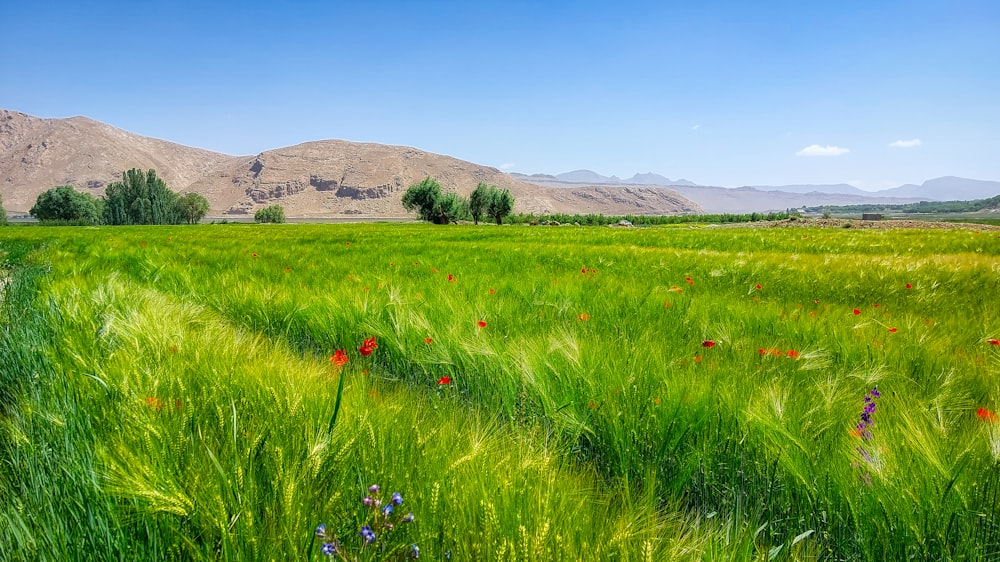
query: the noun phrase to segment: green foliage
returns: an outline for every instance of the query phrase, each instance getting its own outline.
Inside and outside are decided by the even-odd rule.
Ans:
[[[89,194],[80,192],[67,184],[50,189],[40,194],[30,211],[31,215],[43,223],[77,224],[88,225],[100,224],[102,216],[103,202]]]
[[[514,198],[507,189],[500,190],[491,186],[488,196],[486,207],[486,215],[491,217],[495,220],[497,225],[501,225],[504,217],[508,216],[512,212],[514,204]]]
[[[2,194],[0,194],[0,226],[3,226],[7,224],[7,216],[6,211],[3,205],[3,201]]]
[[[763,221],[773,221],[793,219],[799,217],[798,213],[786,211],[785,212],[733,214],[669,215],[640,215],[606,216],[602,214],[571,215],[563,213],[544,214],[540,215],[530,214],[511,214],[509,221],[514,224],[529,224],[536,225],[544,223],[555,222],[562,224],[578,224],[582,226],[605,226],[626,220],[637,226],[647,226],[681,224],[708,224],[749,223]]]
[[[144,172],[138,169],[130,169],[124,173],[122,181],[110,183],[105,191],[104,224],[115,225],[133,225],[178,224],[184,220],[179,211],[177,204],[178,195],[166,187],[165,182],[151,169]]]
[[[806,212],[817,213],[823,213],[825,217],[830,214],[883,213],[891,212],[905,214],[935,214],[970,213],[1000,209],[1000,195],[985,199],[968,201],[922,201],[914,203],[900,204],[865,204],[834,206],[830,205],[806,208]]]
[[[490,191],[497,189],[493,186],[489,186],[484,182],[480,182],[470,195],[469,202],[469,211],[476,225],[481,220],[487,208],[490,197]]]
[[[209,203],[205,197],[195,192],[191,192],[179,197],[177,201],[178,211],[181,217],[189,224],[196,224],[205,216],[209,209]]]
[[[436,224],[449,224],[467,216],[469,212],[469,202],[455,193],[442,194],[440,183],[429,177],[419,183],[409,187],[402,197],[402,205],[408,210],[417,212],[421,219]]]
[[[283,207],[277,204],[273,204],[258,210],[255,212],[254,219],[256,223],[285,223],[285,216]]]

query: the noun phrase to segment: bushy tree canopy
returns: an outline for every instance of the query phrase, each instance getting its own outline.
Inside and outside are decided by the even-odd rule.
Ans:
[[[191,192],[179,197],[177,201],[178,210],[181,216],[189,224],[196,224],[205,216],[209,209],[209,203],[206,198],[197,193]]]
[[[275,204],[263,208],[256,211],[254,218],[255,222],[260,223],[284,223],[285,219],[284,208],[280,205]]]
[[[455,193],[442,194],[439,182],[429,177],[423,180],[418,184],[409,187],[402,197],[402,203],[407,210],[416,210],[422,220],[439,224],[447,224],[458,220],[467,211],[467,202]]]
[[[105,224],[123,225],[179,224],[183,219],[177,204],[178,195],[169,189],[164,181],[157,176],[155,170],[150,169],[145,172],[138,169],[131,169],[124,173],[122,181],[112,183],[106,189],[104,213]]]
[[[50,189],[40,194],[30,211],[31,215],[42,222],[55,221],[83,224],[97,224],[101,223],[103,202],[88,194],[77,191],[71,186],[65,185]]]
[[[503,218],[507,216],[512,212],[514,204],[514,198],[507,189],[501,190],[494,186],[489,186],[486,202],[486,214],[494,219],[497,225],[501,225]]]
[[[482,218],[488,204],[491,187],[494,191],[496,188],[492,186],[488,186],[485,182],[480,182],[475,189],[470,195],[469,202],[469,207],[470,213],[474,220],[474,224],[478,224],[479,220]]]

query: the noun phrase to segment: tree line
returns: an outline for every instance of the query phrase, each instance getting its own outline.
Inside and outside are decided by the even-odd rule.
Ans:
[[[41,222],[51,224],[96,225],[139,225],[196,223],[204,217],[210,207],[207,199],[196,193],[178,194],[169,189],[164,181],[152,169],[145,171],[134,168],[124,172],[122,180],[108,184],[103,198],[98,198],[86,193],[80,192],[68,185],[58,186],[41,193],[28,213]]]
[[[495,186],[480,182],[467,199],[455,193],[442,193],[440,184],[429,176],[419,183],[409,187],[402,197],[402,204],[407,210],[416,211],[421,219],[436,224],[447,224],[470,219],[476,224],[485,217],[494,220],[499,226],[513,210],[514,200],[508,189],[501,189]]]
[[[964,213],[1000,209],[1000,195],[989,198],[967,201],[956,200],[952,201],[922,201],[913,203],[897,204],[859,204],[853,205],[808,207],[803,210],[812,213],[833,213],[837,214],[895,212],[907,214],[934,213]]]

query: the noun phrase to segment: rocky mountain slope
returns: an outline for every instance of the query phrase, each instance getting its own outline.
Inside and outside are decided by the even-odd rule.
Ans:
[[[41,192],[57,185],[70,185],[99,196],[107,183],[117,180],[129,168],[155,169],[173,191],[202,193],[210,202],[210,216],[245,216],[268,204],[282,204],[288,217],[408,217],[399,200],[407,187],[429,176],[439,180],[444,190],[468,195],[480,181],[509,189],[516,198],[516,212],[532,212],[669,214],[699,212],[701,207],[668,189],[614,187],[558,189],[518,181],[500,170],[413,148],[332,140],[312,142],[263,152],[255,156],[230,156],[140,136],[83,117],[44,119],[0,109],[0,192],[9,211],[26,213]]]
[[[6,110],[0,110],[0,184],[6,208],[15,211],[28,211],[40,192],[58,185],[69,185],[96,195],[101,195],[106,184],[120,179],[123,171],[130,168],[154,169],[172,188],[185,187],[216,169],[233,161],[234,157],[133,134],[83,117],[60,119],[44,119]]]

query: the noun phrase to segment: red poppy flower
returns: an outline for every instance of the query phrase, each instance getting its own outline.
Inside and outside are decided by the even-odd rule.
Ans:
[[[338,367],[342,367],[344,365],[348,362],[348,357],[343,350],[336,350],[334,355],[330,357],[330,361]]]
[[[446,385],[451,383],[451,378],[446,376],[442,376],[444,377],[439,378],[437,382],[438,385]]]
[[[674,292],[679,294],[683,292],[684,291],[680,288],[676,286],[672,286],[669,290],[669,291]]]
[[[431,269],[430,267],[430,271],[433,273],[437,273],[438,271],[437,269],[432,267]]]
[[[349,246],[352,244],[350,243],[352,242],[349,241],[345,242],[346,247],[347,246]]]
[[[858,315],[862,312],[860,310],[855,308],[854,310],[853,308],[853,313],[854,315]]]
[[[433,340],[429,337],[424,339],[424,343],[428,345],[432,344]]]
[[[588,273],[587,272],[587,267],[586,269],[585,267],[581,269],[581,273],[584,274]]]
[[[496,290],[494,288],[490,288],[489,291],[491,295],[495,295],[496,294]]]
[[[694,362],[697,363],[701,363],[702,361],[702,357],[696,355],[693,359]]]
[[[363,356],[367,356],[371,355],[374,350],[378,347],[375,340],[375,336],[364,340],[362,345],[359,349],[360,354]]]
[[[252,253],[252,255],[251,253],[252,257],[256,257],[259,255],[256,253]]]
[[[587,321],[590,319],[590,315],[586,313],[581,313],[578,317],[578,321]]]
[[[797,351],[793,350],[788,350],[787,353],[787,357],[791,358],[796,359],[801,355]]]
[[[716,344],[717,343],[713,340],[703,340],[701,344],[703,348],[704,347],[707,348],[711,348],[715,346]]]
[[[484,321],[481,320],[477,322],[477,326],[480,328],[485,328],[487,325],[488,324]]]
[[[759,355],[763,356],[767,354],[767,350],[763,349],[765,348],[760,348],[758,351]]]
[[[905,285],[906,289],[912,289],[912,284],[908,283]]]
[[[891,333],[895,333],[897,332],[897,328],[895,327],[890,327],[888,331]]]
[[[448,274],[447,280],[450,282],[454,282],[455,280],[454,276],[452,274]]]
[[[985,408],[979,408],[977,411],[977,417],[985,421],[993,422],[997,420],[996,414],[989,410]]]
[[[1000,340],[992,338],[990,339],[986,339],[987,343],[989,343],[996,346],[996,345],[1000,345]]]
[[[690,284],[688,285],[694,285],[694,281],[689,277],[685,277],[685,280]]]
[[[286,266],[285,270],[287,271],[291,271],[291,267],[290,266]]]
[[[873,306],[875,307],[873,308],[879,308],[879,304],[877,303],[876,302]]]
[[[755,287],[758,290],[762,290],[762,285],[758,283]]]

